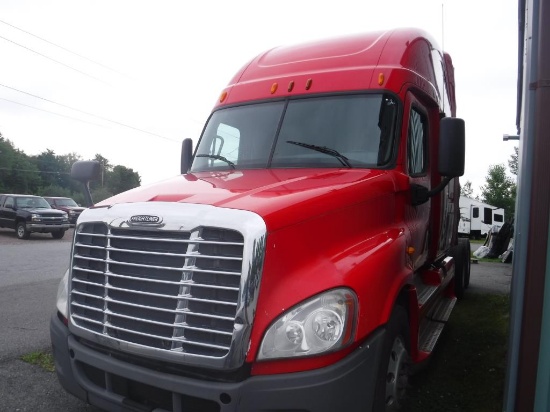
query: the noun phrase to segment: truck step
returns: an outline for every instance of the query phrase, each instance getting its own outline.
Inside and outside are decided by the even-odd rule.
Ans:
[[[430,320],[426,320],[423,325],[424,329],[420,337],[418,346],[420,351],[428,352],[432,352],[433,349],[445,325],[445,323]]]
[[[432,296],[437,290],[439,286],[425,284],[419,279],[415,282],[415,286],[417,290],[417,297],[419,306],[423,306],[427,302],[429,301]]]
[[[428,317],[432,320],[442,322],[446,322],[449,318],[452,311],[457,301],[456,297],[451,298],[445,298],[441,299],[438,303],[430,312]]]
[[[451,298],[443,298],[431,309],[426,319],[421,326],[422,330],[419,337],[419,350],[426,352],[430,352],[432,351],[444,328],[456,303],[457,299],[455,297]]]

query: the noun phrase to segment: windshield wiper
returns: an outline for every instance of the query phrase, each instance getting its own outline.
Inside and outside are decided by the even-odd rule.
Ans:
[[[207,154],[197,154],[196,157],[203,157],[210,158],[223,161],[227,163],[232,169],[236,169],[236,165],[234,163],[223,156],[219,155]]]
[[[353,168],[348,158],[340,153],[334,149],[329,148],[301,142],[293,141],[285,141],[288,143],[296,145],[313,150],[332,156],[336,158],[345,166],[349,168]]]

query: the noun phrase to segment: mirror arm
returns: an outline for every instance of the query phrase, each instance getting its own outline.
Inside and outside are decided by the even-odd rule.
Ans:
[[[92,207],[94,204],[92,197],[91,192],[89,185],[89,182],[85,181],[83,183],[82,181],[84,188],[84,194],[86,202],[88,206],[88,207]]]
[[[411,202],[413,206],[417,206],[426,202],[432,197],[440,193],[448,184],[452,179],[452,177],[445,177],[437,187],[430,191],[425,186],[415,184],[411,184]]]

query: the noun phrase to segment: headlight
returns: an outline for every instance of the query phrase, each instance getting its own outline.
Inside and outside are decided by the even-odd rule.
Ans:
[[[73,216],[74,214],[75,216],[76,212],[72,210],[70,212],[69,210],[69,215]]]
[[[258,357],[259,360],[264,359],[282,358],[307,356],[337,350],[347,345],[353,340],[355,329],[355,323],[357,308],[357,298],[354,292],[348,289],[335,289],[319,295],[300,304],[278,318],[275,322],[267,331],[263,339]]]
[[[60,282],[58,287],[57,296],[57,304],[56,302],[57,310],[66,318],[68,318],[68,284],[69,270],[67,270],[64,276]]]
[[[39,221],[41,220],[41,216],[38,214],[33,213],[32,215],[31,213],[31,219],[34,221]]]
[[[64,221],[68,220],[68,215],[65,211],[62,216],[62,218]]]

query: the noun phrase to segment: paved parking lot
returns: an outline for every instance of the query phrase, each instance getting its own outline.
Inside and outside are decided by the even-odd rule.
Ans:
[[[480,262],[476,264],[472,263],[471,268],[471,274],[470,285],[467,292],[478,293],[487,293],[506,294],[510,293],[510,288],[512,276],[512,264],[508,263]]]
[[[0,411],[44,411],[99,412],[97,408],[90,406],[68,394],[61,388],[54,373],[48,372],[36,366],[27,364],[18,358],[22,354],[37,350],[48,352],[50,348],[49,335],[49,318],[55,309],[55,297],[59,280],[68,265],[70,244],[73,234],[72,228],[61,241],[54,239],[48,234],[32,234],[29,240],[17,240],[14,230],[0,229],[0,262],[5,263],[0,269],[0,308],[4,316],[4,324],[0,329],[4,331],[0,336]],[[481,262],[471,265],[471,275],[470,286],[466,293],[492,293],[507,294],[510,290],[512,264]]]
[[[73,236],[74,230],[74,226],[66,231],[64,237],[58,240],[52,238],[51,234],[47,233],[37,233],[33,232],[28,239],[24,240],[18,239],[16,236],[15,230],[11,229],[4,228],[0,228],[0,245],[7,244],[11,244],[18,245],[25,244],[25,242],[35,242],[49,240],[53,242],[71,242]]]

